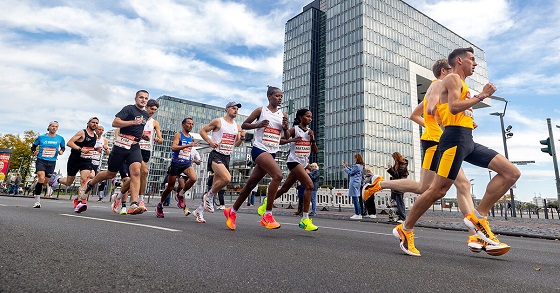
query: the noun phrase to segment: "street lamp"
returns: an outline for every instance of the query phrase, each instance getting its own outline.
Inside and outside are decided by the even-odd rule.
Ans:
[[[505,102],[504,109],[502,113],[498,112],[490,113],[490,115],[499,116],[501,125],[502,135],[504,148],[504,152],[505,158],[509,160],[507,145],[506,140],[514,135],[511,131],[511,125],[507,127],[507,131],[504,125],[503,118],[506,112],[508,101],[503,98],[495,96],[491,96],[492,99],[499,100]],[[512,216],[516,218],[515,202],[513,188],[510,188],[510,192],[512,212]],[[506,205],[506,197],[504,193],[504,205]],[[507,218],[507,209],[505,213]]]
[[[473,181],[476,179],[470,179],[471,189],[471,197],[474,197],[474,185]]]

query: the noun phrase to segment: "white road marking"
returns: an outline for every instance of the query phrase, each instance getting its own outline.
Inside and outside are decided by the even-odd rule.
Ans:
[[[102,221],[114,223],[124,224],[138,226],[156,229],[173,232],[181,232],[181,230],[179,230],[168,228],[155,226],[142,224],[126,222],[124,221],[119,221],[106,219],[89,217],[75,215],[67,214],[59,214],[63,216],[64,216],[80,218],[92,220]]]

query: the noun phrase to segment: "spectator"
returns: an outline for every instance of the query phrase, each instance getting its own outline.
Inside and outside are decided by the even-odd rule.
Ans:
[[[294,212],[294,215],[302,216],[303,210],[303,200],[305,188],[305,186],[299,181],[296,182],[296,187],[298,198],[298,206],[297,211]]]
[[[106,185],[106,181],[102,181],[98,186],[98,197],[99,197],[98,201],[102,201],[104,197],[105,189]]]
[[[369,200],[364,201],[365,210],[367,211],[367,215],[366,216],[370,218],[376,218],[376,209],[374,196],[372,196],[367,199]],[[365,172],[366,173],[364,177],[362,189],[372,183],[373,174],[372,169],[368,167]]]
[[[311,212],[308,216],[315,216],[316,214],[317,193],[317,192],[319,185],[320,173],[318,169],[319,169],[317,163],[313,163],[308,165],[310,171],[309,175],[313,182],[314,187],[313,188],[311,199]]]
[[[405,179],[409,174],[407,167],[408,165],[408,160],[403,157],[399,152],[393,152],[392,156],[394,160],[394,165],[388,162],[388,169],[387,171],[391,176],[390,180]],[[403,193],[399,191],[391,189],[391,200],[395,201],[397,206],[397,210],[398,218],[397,222],[402,223],[406,218],[405,208],[404,206]]]
[[[354,164],[351,168],[344,160],[342,164],[346,173],[350,176],[349,183],[349,190],[348,194],[352,199],[355,211],[354,215],[349,218],[355,220],[362,220],[361,209],[359,203],[359,197],[361,192],[362,178],[362,174],[364,166],[364,162],[362,156],[359,154],[354,154]]]
[[[19,186],[22,180],[22,178],[20,174],[18,173],[15,174],[13,180],[12,193],[15,195],[19,194]]]
[[[260,186],[256,185],[251,192],[251,194],[248,199],[247,206],[253,206],[254,204],[255,195],[257,194],[258,188]]]

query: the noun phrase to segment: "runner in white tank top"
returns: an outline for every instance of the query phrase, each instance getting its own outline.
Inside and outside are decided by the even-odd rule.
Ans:
[[[214,173],[214,177],[211,189],[203,196],[203,202],[195,211],[195,215],[198,222],[205,222],[203,215],[204,209],[210,212],[214,212],[213,201],[214,194],[216,194],[231,182],[231,176],[229,170],[229,160],[234,147],[240,146],[245,138],[245,131],[241,129],[239,125],[234,120],[238,113],[238,109],[241,108],[241,104],[236,102],[229,102],[225,108],[226,113],[225,117],[213,119],[209,124],[204,126],[199,133],[204,140],[213,148],[209,155],[207,165],[207,170]],[[207,133],[212,131],[211,138]]]
[[[312,113],[307,109],[301,109],[296,112],[296,116],[294,122],[294,126],[288,130],[291,138],[287,140],[282,140],[281,144],[290,143],[290,151],[287,160],[287,166],[290,171],[284,183],[281,188],[277,190],[275,198],[278,198],[292,187],[298,179],[305,188],[303,202],[303,215],[298,227],[308,231],[315,231],[319,228],[314,225],[309,217],[309,211],[311,196],[313,189],[313,182],[309,175],[310,170],[307,169],[310,154],[318,151],[313,131],[308,128],[312,120]],[[264,209],[264,207],[260,207],[259,211]]]
[[[268,87],[267,94],[269,105],[255,109],[244,122],[241,127],[246,130],[255,129],[255,137],[253,143],[252,154],[253,160],[256,164],[246,184],[242,189],[233,207],[223,210],[226,217],[226,224],[231,230],[236,230],[236,221],[237,211],[250,194],[252,190],[267,173],[273,178],[268,187],[268,192],[267,196],[268,200],[266,211],[260,221],[261,225],[269,229],[275,229],[280,228],[280,224],[273,219],[272,212],[272,206],[276,192],[280,184],[283,177],[282,171],[274,159],[280,142],[280,137],[289,138],[288,127],[289,129],[287,114],[282,112],[279,108],[282,103],[282,99],[283,95],[281,89],[274,87]],[[258,120],[256,124],[252,124],[256,120]]]

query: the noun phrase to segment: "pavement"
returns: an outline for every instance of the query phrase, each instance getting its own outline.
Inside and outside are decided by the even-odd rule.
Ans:
[[[495,217],[488,217],[492,230],[495,234],[522,237],[538,238],[555,240],[560,241],[560,220],[557,213],[553,215],[554,218],[545,219],[541,212],[539,219],[534,213],[530,218],[525,212],[521,218],[519,214],[515,218],[509,217],[506,219],[497,212]],[[463,216],[460,212],[445,210],[428,210],[420,219],[417,223],[416,227],[432,228],[439,229],[461,231],[467,231],[466,227],[463,222]],[[336,219],[346,221],[358,221],[349,219],[354,213],[353,209],[345,208],[332,207],[327,210],[317,210],[317,215],[312,218],[317,219],[313,222],[320,227],[320,219]],[[359,222],[368,222],[386,224],[391,227],[396,224],[389,221],[388,215],[384,214],[377,214],[375,219],[365,217]],[[296,210],[295,209],[285,206],[278,205],[274,210],[274,214],[298,217],[292,213]],[[241,213],[257,213],[258,204],[253,206],[248,206],[245,202],[239,211]],[[186,203],[189,208],[196,208],[200,203],[200,199],[187,199]],[[154,197],[146,201],[148,208],[154,207],[159,197]],[[58,198],[44,199],[45,200],[70,200],[70,196],[61,194]],[[225,206],[231,206],[235,198],[225,196]],[[109,204],[110,199],[106,197],[103,202]],[[171,202],[171,207],[176,205],[174,198]],[[259,197],[255,197],[255,202],[260,202]],[[90,197],[90,200],[96,200],[96,196]],[[14,195],[0,194],[0,196],[12,196]],[[219,209],[215,212],[221,212]]]

